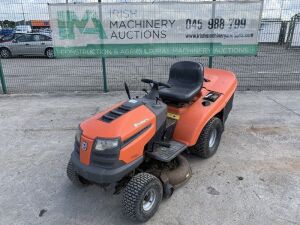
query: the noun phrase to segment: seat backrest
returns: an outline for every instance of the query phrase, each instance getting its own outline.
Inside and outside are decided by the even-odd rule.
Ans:
[[[169,79],[168,83],[172,85],[179,86],[189,87],[193,88],[197,87],[201,90],[203,83],[204,72],[204,68],[202,64],[190,61],[182,61],[176,63],[171,66],[169,75]]]

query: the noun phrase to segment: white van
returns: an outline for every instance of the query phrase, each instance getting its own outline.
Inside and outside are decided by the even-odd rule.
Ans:
[[[17,26],[16,27],[16,33],[31,33],[32,31],[31,26],[27,25],[19,25]]]

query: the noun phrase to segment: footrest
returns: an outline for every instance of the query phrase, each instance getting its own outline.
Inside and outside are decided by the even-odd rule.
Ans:
[[[187,147],[186,145],[176,141],[172,140],[168,142],[171,146],[169,147],[170,148],[157,145],[156,146],[152,152],[147,152],[148,156],[157,160],[165,162],[168,162],[175,158],[178,155],[184,151]]]

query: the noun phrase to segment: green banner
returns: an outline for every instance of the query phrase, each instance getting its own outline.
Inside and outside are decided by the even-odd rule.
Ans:
[[[178,2],[140,3],[76,4],[58,4],[50,5],[50,21],[56,57],[142,57],[165,56],[196,56],[257,55],[258,30],[262,6],[262,1],[231,1],[229,2]]]
[[[56,57],[123,57],[139,57],[170,56],[227,56],[225,55],[240,56],[255,55],[257,51],[257,45],[226,45],[218,44],[202,43],[200,44],[130,44],[124,45],[120,44],[118,45],[114,44],[106,45],[91,45],[75,47],[55,47],[55,53]]]

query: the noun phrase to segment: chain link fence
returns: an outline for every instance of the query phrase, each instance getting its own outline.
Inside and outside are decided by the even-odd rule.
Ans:
[[[300,2],[291,0],[278,0],[279,8],[272,8],[271,0],[265,0],[263,18],[260,29],[260,39],[257,56],[245,57],[213,57],[213,67],[233,71],[237,76],[239,83],[238,90],[300,90],[300,18],[298,14],[300,10]],[[1,59],[2,66],[8,93],[72,92],[77,91],[81,92],[90,91],[100,92],[104,91],[103,67],[101,58],[87,58],[51,59],[42,56],[38,57],[14,57],[7,59]],[[208,57],[158,57],[154,58],[107,58],[105,61],[107,76],[108,91],[123,90],[124,80],[128,83],[132,90],[140,90],[145,86],[140,82],[140,78],[148,78],[163,81],[167,81],[170,66],[175,62],[185,60],[191,60],[208,66]],[[41,1],[37,3],[24,3],[20,0],[2,2],[0,13],[0,22],[5,18],[17,21],[16,24],[26,24],[35,19],[48,20],[47,3],[61,3],[66,1],[55,0]],[[14,12],[8,12],[4,10],[14,8]],[[92,0],[86,1],[79,2],[96,2]],[[272,14],[275,18],[269,18]],[[76,1],[68,1],[71,3]]]

